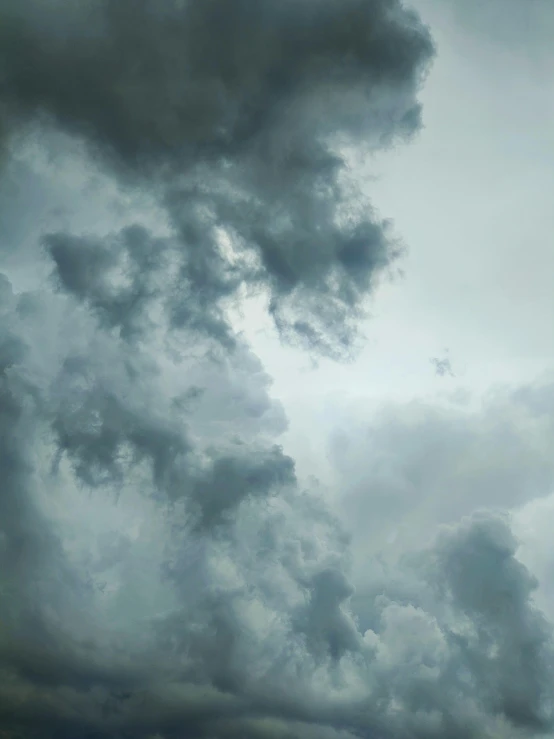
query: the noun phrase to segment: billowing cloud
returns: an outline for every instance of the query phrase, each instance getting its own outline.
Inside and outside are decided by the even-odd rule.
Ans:
[[[346,524],[364,546],[376,551],[390,542],[419,546],[428,537],[425,532],[439,524],[450,524],[480,508],[498,509],[517,508],[532,500],[550,495],[554,487],[554,467],[550,450],[554,437],[551,408],[554,389],[551,381],[547,378],[527,386],[501,388],[490,393],[479,407],[450,405],[441,407],[431,402],[415,401],[409,404],[390,404],[377,412],[365,413],[362,404],[348,410],[344,422],[337,422],[329,443],[329,458],[335,471],[341,513]]]
[[[2,121],[8,134],[27,126],[51,124],[86,142],[90,153],[129,185],[152,188],[164,205],[181,248],[177,266],[180,287],[171,316],[177,325],[203,324],[221,339],[231,335],[222,304],[242,286],[268,291],[270,312],[283,335],[335,354],[349,350],[364,300],[376,277],[399,254],[388,224],[379,219],[354,187],[343,152],[345,146],[377,147],[417,131],[421,116],[415,96],[432,51],[430,37],[418,18],[395,0],[248,2],[101,2],[74,3],[68,8],[28,0],[4,3],[1,11]],[[135,280],[129,294],[107,297],[99,269],[114,266],[115,254],[126,235],[114,236],[109,265],[98,255],[91,266],[89,249],[70,252],[70,236],[58,235],[54,252],[64,283],[75,291],[82,269],[94,269],[95,281],[88,288],[106,320],[114,322],[131,299],[133,312],[140,311],[149,290]]]
[[[547,730],[551,725],[552,646],[549,626],[534,605],[535,580],[516,559],[517,544],[504,518],[485,513],[454,524],[377,588],[373,571],[364,590],[353,590],[351,537],[313,489],[304,489],[279,441],[287,422],[262,367],[232,323],[233,310],[252,290],[266,293],[270,315],[283,336],[334,355],[348,352],[375,278],[390,265],[398,250],[388,229],[358,193],[344,152],[387,145],[418,130],[417,90],[433,50],[429,34],[416,15],[395,0],[184,1],[94,0],[72,3],[7,0],[0,11],[0,112],[6,157],[2,174],[29,193],[29,202],[12,208],[5,189],[0,196],[7,217],[0,247],[0,558],[0,732],[23,739],[198,739],[510,736]],[[71,182],[83,187],[82,163],[97,173],[104,195],[73,196]],[[54,151],[72,171],[67,182],[43,154]],[[129,210],[116,218],[104,205],[112,199]],[[88,205],[88,212],[74,219],[63,210]]]

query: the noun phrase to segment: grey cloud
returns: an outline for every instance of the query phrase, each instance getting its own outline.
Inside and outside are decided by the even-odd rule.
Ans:
[[[249,442],[247,447],[236,430],[235,437],[226,445],[222,434],[217,446],[210,445],[204,448],[188,439],[186,413],[172,403],[172,411],[162,416],[133,389],[137,371],[129,361],[122,366],[122,377],[117,378],[112,366],[108,375],[103,377],[104,368],[96,368],[90,357],[67,357],[54,383],[52,397],[48,410],[56,443],[55,464],[59,464],[64,453],[71,460],[77,477],[87,486],[119,485],[145,460],[150,467],[152,488],[172,501],[186,498],[191,506],[190,515],[199,518],[199,524],[211,528],[222,520],[250,495],[267,495],[283,486],[295,483],[294,464],[276,444],[269,448]],[[123,397],[118,395],[125,383],[127,388]]]
[[[296,627],[300,632],[305,634],[310,650],[317,654],[323,650],[323,656],[338,660],[345,654],[358,651],[360,638],[354,619],[341,607],[352,595],[353,589],[342,571],[334,569],[326,569],[317,573],[308,584],[310,595],[308,608],[303,609],[302,618],[297,622]]]
[[[24,402],[26,391],[25,383],[18,378],[17,368],[24,362],[27,348],[24,342],[14,331],[9,318],[15,302],[9,281],[1,274],[0,285],[0,308],[2,318],[0,340],[0,410],[1,414],[0,431],[2,438],[1,448],[2,494],[0,498],[1,514],[3,577],[8,583],[7,587],[17,587],[17,579],[31,561],[37,562],[43,548],[51,545],[48,535],[42,528],[40,518],[29,503],[28,490],[31,483],[30,474],[31,469],[25,440],[35,431],[33,427],[33,406],[35,400],[32,395]],[[23,585],[26,580],[23,573]]]
[[[390,264],[398,246],[350,182],[342,147],[388,145],[418,129],[419,113],[415,95],[433,46],[419,19],[394,0],[158,3],[102,0],[70,4],[7,0],[0,12],[1,112],[12,153],[20,143],[15,126],[31,135],[52,125],[86,143],[92,157],[124,187],[154,194],[170,223],[167,236],[145,226],[44,228],[42,257],[54,281],[33,273],[33,294],[0,283],[0,460],[3,485],[0,500],[0,720],[3,732],[27,739],[314,738],[511,736],[550,728],[551,630],[532,604],[534,580],[515,558],[516,545],[505,522],[490,515],[463,520],[374,589],[376,561],[364,561],[368,585],[356,592],[351,583],[357,556],[344,529],[314,491],[302,489],[278,439],[286,424],[263,369],[231,326],[226,308],[246,290],[267,290],[270,311],[282,334],[335,354],[347,350],[375,277]],[[0,255],[8,276],[30,277],[39,248],[9,246]],[[418,451],[406,460],[409,475],[425,479]],[[456,439],[472,437],[464,427]]]
[[[364,0],[304,2],[171,2],[162,6],[149,2],[89,2],[67,8],[28,1],[4,3],[2,10],[3,109],[4,127],[49,121],[81,139],[127,182],[159,193],[186,254],[174,317],[178,326],[211,321],[211,331],[223,339],[230,334],[220,304],[244,283],[269,291],[270,310],[282,335],[336,355],[346,352],[352,341],[365,299],[376,278],[399,253],[388,227],[354,191],[341,150],[344,143],[376,147],[413,133],[419,127],[419,108],[415,96],[433,50],[429,34],[417,17],[394,0]],[[235,260],[220,254],[218,229],[230,239],[238,256]],[[64,283],[69,287],[78,277],[69,278],[67,259]],[[103,277],[95,280],[95,291],[104,289]],[[106,294],[96,295],[106,309]],[[122,309],[111,300],[110,311]],[[193,306],[201,305],[201,317]]]
[[[478,508],[511,509],[537,497],[549,495],[554,487],[554,468],[550,451],[554,438],[552,415],[548,412],[553,394],[552,384],[547,380],[526,387],[504,389],[489,395],[481,407],[472,410],[437,406],[421,401],[383,408],[366,421],[361,407],[351,411],[347,425],[338,426],[330,440],[329,455],[337,474],[336,483],[341,487],[340,504],[344,519],[358,540],[374,551],[387,546],[388,536],[397,536],[395,545],[420,544],[416,538],[438,523],[450,523]]]
[[[141,227],[131,227],[124,230],[119,239],[110,242],[97,239],[76,239],[64,234],[50,234],[45,240],[47,249],[55,264],[55,272],[61,287],[77,298],[87,303],[109,328],[118,327],[123,338],[133,339],[148,328],[146,305],[154,299],[159,289],[154,282],[154,276],[164,258],[164,242],[157,242]]]
[[[548,731],[551,724],[552,629],[533,603],[536,581],[516,558],[518,544],[511,533],[507,519],[484,512],[462,520],[460,524],[445,529],[434,545],[417,556],[406,558],[402,566],[407,583],[413,583],[413,573],[419,573],[420,584],[415,597],[408,588],[399,599],[399,592],[387,596],[386,584],[381,599],[381,635],[373,648],[380,654],[389,681],[386,687],[395,686],[398,699],[424,723],[426,714],[431,726],[437,718],[435,711],[440,701],[444,729],[449,736],[461,735],[463,722],[467,721],[465,731],[487,734],[489,720],[501,718],[502,733],[510,734],[509,724],[530,733]],[[358,608],[367,607],[361,598]]]
[[[472,672],[480,694],[495,710],[504,713],[515,725],[545,731],[552,719],[550,704],[551,698],[549,685],[552,673],[552,638],[551,629],[540,612],[534,608],[530,597],[537,586],[537,582],[520,562],[515,559],[518,544],[502,520],[484,516],[476,516],[471,523],[466,521],[455,534],[439,545],[441,576],[435,581],[438,586],[445,583],[455,608],[473,623],[472,628],[464,633],[462,629],[455,635],[468,670]]]
[[[434,357],[430,360],[433,365],[436,373],[439,377],[449,376],[453,377],[455,376],[453,372],[450,359],[447,357],[441,359],[436,357]]]
[[[504,520],[481,515],[445,532],[435,545],[422,553],[417,561],[403,565],[405,573],[418,587],[416,602],[392,600],[386,591],[363,606],[372,610],[377,626],[362,633],[355,625],[365,614],[350,608],[343,577],[323,568],[314,580],[313,596],[305,600],[305,621],[281,621],[283,602],[272,600],[256,586],[257,579],[275,575],[274,563],[255,550],[258,564],[243,592],[232,588],[190,610],[190,592],[179,610],[160,625],[157,660],[150,663],[148,677],[136,666],[130,675],[113,668],[106,676],[94,669],[91,661],[81,664],[93,689],[78,691],[34,682],[34,693],[15,703],[11,713],[21,726],[35,727],[33,716],[42,723],[38,737],[62,736],[95,730],[98,736],[198,736],[299,737],[428,736],[472,736],[516,735],[515,728],[529,732],[548,730],[552,656],[550,629],[531,603],[534,581],[514,557],[516,544]],[[11,682],[12,696],[25,687],[24,676]],[[251,619],[258,608],[272,625]],[[350,635],[337,652],[337,634]],[[265,583],[277,596],[279,580]],[[184,652],[189,658],[184,664],[177,657]],[[319,650],[327,643],[328,655]]]
[[[4,453],[14,472],[3,491],[2,610],[0,701],[4,726],[24,737],[123,736],[276,737],[457,736],[542,731],[550,728],[551,628],[533,605],[534,580],[515,557],[517,545],[506,522],[492,515],[474,517],[444,531],[436,544],[398,565],[393,575],[373,591],[351,586],[349,539],[322,501],[297,487],[292,463],[274,444],[282,425],[267,396],[268,381],[248,351],[214,354],[213,347],[180,365],[132,346],[78,310],[70,312],[55,361],[44,361],[57,334],[53,305],[68,305],[68,297],[44,293],[39,311],[22,311],[23,296],[14,295],[3,281],[4,326],[12,328],[5,344]],[[105,511],[98,521],[98,552],[85,571],[89,522],[78,507],[74,518],[56,519],[56,500],[65,505],[88,492]],[[119,539],[101,538],[112,516],[122,521],[135,515],[142,526]],[[208,397],[223,390],[229,404],[219,418]],[[518,399],[537,411],[543,407],[531,388]],[[368,585],[374,580],[375,560],[365,561]],[[73,332],[89,353],[75,351]],[[115,494],[102,499],[100,492],[106,487]],[[252,393],[243,383],[251,377]],[[104,591],[94,584],[105,579]]]
[[[56,680],[57,665],[66,662],[65,668],[71,667],[72,658],[63,649],[55,648],[52,662],[45,644],[49,642],[49,622],[56,621],[61,612],[69,622],[76,617],[75,602],[76,594],[85,609],[88,604],[87,586],[65,561],[62,542],[51,527],[35,496],[36,476],[35,464],[41,450],[41,438],[47,423],[41,408],[40,391],[27,375],[29,348],[21,335],[15,341],[8,331],[18,332],[17,317],[18,299],[12,292],[8,280],[2,278],[2,335],[0,339],[2,362],[0,378],[0,418],[2,487],[0,498],[0,608],[2,615],[0,630],[0,647],[3,675],[0,701],[4,718],[9,726],[11,714],[10,701],[6,699],[5,689],[9,695],[11,667],[15,664],[20,672],[29,676],[31,685],[38,691],[43,680]]]
[[[14,295],[8,280],[2,278],[3,338],[2,343],[2,477],[2,644],[3,664],[23,681],[21,689],[58,690],[58,686],[82,684],[84,692],[99,684],[100,693],[120,687],[123,691],[147,679],[118,669],[109,659],[108,675],[97,659],[90,656],[91,645],[80,644],[72,631],[95,629],[89,619],[75,621],[76,610],[85,609],[92,617],[95,595],[85,572],[79,572],[64,553],[64,545],[42,504],[50,498],[56,502],[55,486],[70,485],[63,495],[81,495],[83,486],[93,493],[106,486],[117,496],[128,487],[138,486],[137,504],[142,495],[163,495],[167,501],[183,499],[189,501],[184,524],[190,535],[198,516],[206,531],[252,495],[268,495],[275,486],[294,484],[293,464],[276,446],[264,449],[263,435],[275,422],[263,418],[272,405],[262,392],[267,379],[245,349],[218,364],[210,352],[207,356],[209,372],[219,392],[234,385],[233,362],[241,363],[252,384],[252,396],[244,389],[230,397],[246,421],[254,414],[260,431],[259,452],[240,441],[239,411],[233,417],[234,433],[211,438],[208,429],[195,429],[194,445],[187,436],[186,411],[170,398],[157,396],[158,369],[113,336],[97,334],[93,323],[82,322],[78,310],[68,318],[83,333],[89,354],[75,354],[70,333],[64,337],[67,356],[57,356],[55,361],[39,363],[57,330],[51,309],[61,298],[44,296],[36,310],[22,310],[28,296]],[[97,575],[118,565],[129,551],[129,546],[112,549],[111,556],[96,562]],[[45,693],[46,713],[58,711]],[[6,683],[2,703],[12,700]],[[58,715],[54,735],[63,721]],[[67,618],[74,622],[67,634]],[[213,446],[216,439],[221,446],[219,451]],[[64,700],[53,694],[52,701]]]
[[[216,458],[213,463],[194,483],[192,495],[201,509],[201,525],[211,527],[227,512],[231,511],[252,491],[257,495],[268,495],[270,491],[295,482],[293,461],[283,453],[281,447],[275,446],[271,449],[255,455],[255,450],[250,447],[242,459],[239,455]]]
[[[9,61],[3,86],[6,109],[20,116],[34,116],[41,112],[53,115],[61,124],[90,137],[132,168],[150,161],[157,165],[168,153],[180,155],[179,165],[193,157],[230,156],[276,124],[289,105],[310,109],[291,113],[315,116],[322,85],[327,92],[349,96],[362,107],[327,112],[333,116],[317,125],[334,135],[338,121],[353,127],[365,124],[360,119],[366,105],[351,93],[360,84],[393,95],[406,86],[411,93],[420,73],[420,65],[431,54],[430,40],[415,18],[394,1],[334,3],[261,3],[254,7],[246,3],[168,3],[160,8],[145,0],[138,3],[88,2],[72,7],[74,23],[67,23],[68,13],[62,13],[59,2],[44,6],[28,0],[23,3],[8,2],[3,8],[3,56]],[[400,112],[405,116],[415,104],[410,100],[400,101]],[[62,73],[68,60],[74,65],[72,75]],[[69,47],[64,34],[79,44]]]
[[[163,321],[172,328],[184,328],[215,339],[230,349],[234,346],[234,337],[220,304],[224,297],[233,295],[240,285],[240,274],[225,265],[219,253],[206,242],[206,249],[183,253],[182,244],[156,238],[144,227],[134,225],[103,239],[60,232],[47,234],[43,240],[46,251],[54,263],[53,277],[59,287],[93,310],[102,324],[111,329],[116,329],[124,340],[133,342],[140,341],[154,326],[157,307]]]
[[[234,439],[225,444],[223,434],[216,447],[211,440],[207,447],[188,438],[186,414],[173,405],[173,415],[161,416],[134,391],[126,391],[127,398],[118,395],[113,369],[107,377],[102,378],[102,369],[96,369],[90,358],[70,357],[63,364],[62,369],[54,384],[52,398],[61,400],[50,404],[48,411],[55,442],[55,467],[66,454],[79,480],[89,487],[108,485],[120,487],[144,461],[150,470],[146,483],[156,496],[162,495],[169,501],[187,500],[188,515],[202,527],[212,528],[223,521],[250,495],[265,496],[295,482],[293,461],[276,445],[268,448],[250,441],[247,447],[237,428]],[[133,369],[123,368],[122,382],[133,388]]]

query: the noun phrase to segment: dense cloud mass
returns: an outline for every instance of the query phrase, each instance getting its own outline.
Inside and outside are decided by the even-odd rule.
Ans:
[[[231,332],[223,306],[243,287],[267,290],[274,320],[284,336],[332,354],[348,352],[365,297],[378,274],[394,260],[400,249],[389,236],[389,228],[356,192],[340,147],[357,142],[369,148],[387,144],[418,129],[420,113],[414,96],[432,51],[430,38],[418,19],[395,0],[260,1],[154,2],[147,0],[71,3],[3,2],[0,28],[1,122],[6,139],[30,125],[52,125],[84,140],[91,154],[126,182],[153,189],[164,204],[180,247],[171,263],[178,288],[168,309],[171,325],[197,327],[229,341]],[[136,282],[126,294],[106,296],[103,273],[117,258],[94,256],[90,265],[90,249],[69,250],[77,235],[62,234],[55,240],[54,256],[68,289],[84,291],[109,323],[120,323],[122,311],[139,312],[148,298],[148,286]],[[92,267],[95,283],[85,288],[77,276]],[[146,259],[144,238],[136,245],[130,259]],[[128,246],[129,238],[122,233],[112,239]]]
[[[513,737],[548,731],[551,726],[552,643],[549,625],[534,603],[535,580],[516,557],[517,545],[506,519],[486,512],[451,525],[377,588],[368,562],[367,588],[353,592],[351,539],[317,491],[298,482],[294,461],[278,443],[287,423],[262,366],[233,324],[233,313],[252,292],[266,297],[269,314],[283,338],[332,355],[348,355],[374,281],[399,255],[388,225],[376,216],[357,190],[345,152],[387,146],[419,129],[417,91],[433,50],[429,34],[416,15],[395,0],[170,0],[3,1],[0,11],[0,117],[3,154],[0,211],[0,736],[4,739],[335,739],[406,737]],[[100,194],[82,171],[94,173]]]

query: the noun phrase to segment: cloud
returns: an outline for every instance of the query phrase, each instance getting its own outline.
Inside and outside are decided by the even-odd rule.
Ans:
[[[55,264],[55,273],[58,277],[61,288],[88,304],[109,328],[119,327],[122,337],[129,338],[148,328],[144,315],[145,304],[156,296],[156,287],[151,284],[152,275],[163,256],[163,244],[158,244],[140,227],[131,227],[122,232],[120,240],[111,243],[99,240],[74,239],[65,234],[50,234],[46,239],[47,249]],[[114,271],[123,283],[118,288],[110,285],[109,276]]]
[[[506,388],[491,392],[480,407],[438,406],[433,402],[415,401],[408,404],[391,404],[366,416],[362,404],[348,410],[345,420],[336,424],[329,443],[329,458],[335,471],[341,516],[364,550],[376,551],[382,548],[411,545],[418,546],[425,541],[428,530],[438,524],[451,523],[479,508],[502,509],[518,508],[531,500],[549,495],[554,488],[554,469],[549,449],[554,440],[554,429],[550,409],[553,393],[551,381],[547,378],[527,386]]]
[[[163,203],[181,247],[180,288],[173,316],[176,324],[208,323],[218,337],[231,335],[220,303],[245,285],[268,292],[270,312],[283,336],[335,355],[349,350],[369,289],[400,252],[387,224],[356,191],[343,152],[345,145],[375,148],[416,132],[421,116],[415,96],[433,50],[429,34],[417,17],[394,0],[271,2],[170,2],[161,6],[152,2],[81,2],[62,12],[59,3],[42,4],[27,0],[2,5],[3,125],[8,132],[48,122],[85,141],[92,155],[128,185],[150,188]],[[78,254],[85,260],[86,248],[69,256],[68,235],[57,235],[57,262],[65,285],[75,290]],[[103,280],[95,261],[95,300],[102,302],[102,311],[122,311],[120,300],[98,294]],[[135,311],[144,303],[136,294]]]
[[[225,433],[225,421],[216,417],[216,426],[223,425],[222,434],[210,434],[211,416],[188,434],[185,417],[202,416],[202,395],[186,376],[172,395],[165,393],[172,379],[137,349],[107,331],[85,312],[69,313],[62,336],[55,319],[69,299],[55,294],[34,296],[14,294],[6,277],[2,281],[3,326],[11,327],[2,338],[2,459],[3,479],[1,541],[2,572],[0,646],[3,668],[0,691],[6,725],[26,728],[30,735],[53,736],[71,735],[77,731],[117,731],[118,721],[104,707],[126,703],[111,695],[147,690],[154,714],[176,710],[169,705],[193,692],[189,702],[196,707],[199,687],[209,679],[193,671],[194,681],[189,689],[176,659],[167,671],[160,661],[170,647],[159,649],[156,635],[127,644],[134,619],[131,609],[142,606],[139,622],[150,632],[157,612],[172,601],[170,586],[157,597],[155,582],[178,575],[169,544],[187,541],[209,550],[209,538],[251,495],[265,498],[281,486],[294,486],[294,466],[275,443],[268,447],[263,437],[282,427],[282,418],[263,394],[267,380],[246,348],[219,361],[208,351],[204,379],[214,378],[215,397],[226,388],[227,404],[239,411],[230,417],[233,433]],[[203,592],[213,584],[208,571],[206,580],[197,584],[196,598],[204,601],[203,621],[210,624],[214,596]],[[171,684],[177,680],[176,698],[158,699],[148,674]],[[196,660],[208,660],[212,648],[206,641]],[[246,369],[251,389],[247,393],[239,377]],[[92,498],[89,512],[81,496],[87,489]],[[136,522],[146,545],[136,545]],[[124,724],[143,721],[140,710]],[[110,518],[119,519],[120,531],[111,527]],[[255,418],[256,440],[247,425]],[[148,516],[158,525],[148,533]],[[240,432],[241,412],[245,421],[244,436]],[[151,560],[146,568],[140,563],[143,557]],[[240,384],[240,395],[230,391]]]
[[[477,516],[471,525],[465,525],[441,550],[443,561],[441,565],[449,585],[451,596],[459,611],[474,619],[478,625],[474,636],[462,640],[464,655],[472,666],[481,694],[516,725],[545,729],[549,719],[542,702],[549,679],[548,672],[552,667],[549,645],[551,638],[549,629],[541,614],[536,611],[529,602],[530,596],[537,585],[536,581],[514,557],[518,544],[501,520]],[[491,686],[490,677],[492,671],[496,676]]]
[[[446,356],[441,359],[437,357],[432,357],[430,361],[434,367],[436,375],[440,377],[448,376],[453,377],[455,376],[452,369],[450,357]]]
[[[349,535],[315,490],[303,488],[279,439],[287,423],[262,366],[233,327],[232,310],[249,292],[266,291],[269,313],[283,336],[336,356],[348,351],[376,277],[391,264],[398,251],[389,230],[357,192],[345,151],[390,145],[418,130],[417,89],[434,50],[426,27],[396,0],[323,0],[167,2],[94,0],[72,3],[7,0],[0,11],[1,121],[8,159],[3,172],[30,193],[37,224],[27,225],[24,203],[14,208],[3,191],[0,204],[11,216],[0,247],[0,434],[0,726],[5,735],[25,739],[314,738],[508,736],[550,728],[551,632],[533,602],[534,580],[516,558],[516,543],[505,520],[490,514],[464,519],[395,570],[376,590],[375,563],[362,590],[353,588],[356,558]],[[84,187],[83,167],[95,168],[102,195]],[[84,207],[82,218],[59,214],[59,206]],[[112,199],[129,210],[116,218],[105,204]],[[39,223],[51,196],[58,210]],[[45,162],[45,151],[63,155],[57,164]]]
[[[550,725],[551,628],[533,604],[536,582],[516,558],[517,544],[505,519],[491,514],[474,516],[443,530],[437,541],[397,567],[375,590],[376,562],[366,576],[366,589],[352,590],[349,538],[318,497],[297,488],[290,461],[270,445],[284,426],[267,396],[267,379],[246,349],[214,358],[212,349],[192,360],[152,362],[152,347],[137,346],[108,331],[88,309],[67,311],[70,298],[55,292],[35,298],[35,311],[29,309],[29,296],[14,294],[3,280],[4,322],[18,338],[4,337],[3,451],[7,485],[2,498],[2,610],[0,702],[4,727],[25,737],[117,736],[315,737],[408,736],[493,736],[546,730]],[[218,393],[231,402],[227,413],[215,414],[208,397]],[[517,396],[530,407],[542,408],[535,390]],[[67,318],[61,334],[55,319],[59,308]],[[75,359],[77,347],[89,347],[86,359]],[[250,391],[241,379],[243,371],[251,381]]]

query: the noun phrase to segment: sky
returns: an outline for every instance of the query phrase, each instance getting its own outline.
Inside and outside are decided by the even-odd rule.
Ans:
[[[376,0],[3,0],[0,14],[0,739],[522,739],[554,736],[554,457],[554,373],[553,212],[549,196],[554,190],[554,5],[548,0]]]

